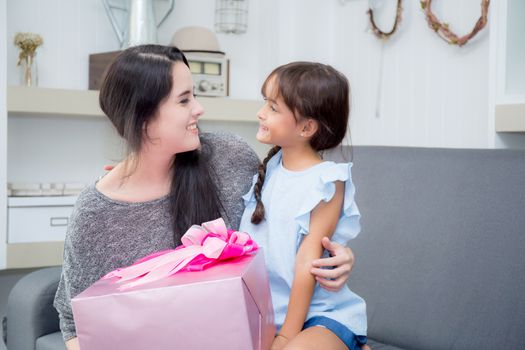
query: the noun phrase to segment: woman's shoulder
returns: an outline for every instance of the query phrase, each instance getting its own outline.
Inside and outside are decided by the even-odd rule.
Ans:
[[[104,213],[105,209],[104,209],[100,198],[95,187],[95,183],[92,183],[83,190],[78,196],[69,219],[68,228],[66,236],[66,240],[71,240],[76,241],[79,237],[83,235],[82,233],[87,231],[87,228],[95,226],[97,219],[100,219],[100,214]]]
[[[104,195],[100,193],[96,187],[96,183],[92,183],[85,188],[78,196],[73,209],[70,220],[70,226],[75,227],[88,225],[89,226],[95,225],[97,220],[100,220],[109,210],[112,204]]]
[[[255,153],[246,141],[240,136],[230,132],[221,131],[219,132],[207,132],[201,133],[201,140],[215,148],[236,148],[245,150],[245,152],[251,152]]]
[[[211,155],[213,163],[230,164],[235,164],[237,168],[238,166],[256,169],[259,163],[259,158],[253,149],[244,139],[237,135],[229,132],[214,132],[212,133],[201,133],[201,140],[207,145],[212,149]]]
[[[78,196],[75,205],[76,208],[90,208],[98,205],[102,199],[99,192],[96,188],[96,183],[92,183],[86,187]]]

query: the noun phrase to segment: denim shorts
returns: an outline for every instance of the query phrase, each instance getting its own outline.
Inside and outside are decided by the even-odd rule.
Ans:
[[[321,326],[331,331],[339,337],[348,348],[350,350],[360,350],[362,345],[367,344],[367,336],[359,336],[355,335],[352,331],[342,324],[332,319],[322,316],[314,316],[306,321],[303,326],[303,330],[315,326]]]

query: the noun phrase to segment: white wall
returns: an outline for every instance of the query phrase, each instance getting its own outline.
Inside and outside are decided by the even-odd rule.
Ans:
[[[8,140],[8,182],[18,183],[37,182],[92,182],[101,175],[105,164],[114,164],[120,159],[120,155],[123,148],[115,131],[110,122],[102,118],[80,118],[29,116],[10,116],[8,122],[9,135]]]
[[[366,8],[367,2],[356,1],[348,3],[339,13],[336,54],[337,62],[353,82],[355,107],[353,117],[353,140],[357,144],[408,145],[412,146],[485,148],[490,146],[487,138],[488,78],[488,31],[484,31],[468,46],[461,48],[450,46],[429,29],[418,1],[404,1],[403,20],[395,37],[384,45],[383,87],[380,105],[381,114],[379,118],[374,116],[376,101],[381,43],[363,30],[367,27]],[[435,3],[434,8],[458,32],[463,33],[469,31],[479,16],[479,1],[447,1]]]
[[[508,22],[507,41],[515,44],[508,47],[506,59],[507,63],[506,80],[506,84],[505,88],[507,93],[511,95],[525,95],[525,63],[525,45],[523,36],[525,32],[525,22],[523,19],[523,14],[525,14],[525,1],[521,0],[508,0],[508,4],[507,8],[508,14]],[[523,43],[520,45],[516,43]]]
[[[238,98],[259,99],[259,86],[274,66],[294,60],[316,60],[332,64],[348,76],[352,85],[353,105],[351,118],[352,142],[359,145],[395,145],[439,147],[489,148],[506,145],[497,144],[489,114],[489,31],[485,29],[466,47],[460,48],[448,45],[429,29],[418,1],[405,1],[402,21],[398,33],[384,47],[381,111],[379,118],[375,116],[381,44],[367,29],[367,0],[350,0],[344,5],[338,0],[250,0],[249,27],[247,34],[234,36],[218,34],[220,44],[231,60],[231,96]],[[86,89],[88,82],[88,54],[116,50],[119,46],[100,0],[11,0],[7,2],[8,84],[18,84],[19,76],[16,66],[17,50],[11,41],[17,31],[34,31],[43,35],[45,44],[38,52],[40,86],[73,89]],[[199,25],[213,29],[215,0],[177,0],[174,11],[159,30],[159,43],[167,44],[176,30],[187,25]],[[444,0],[433,4],[435,12],[449,23],[457,33],[469,32],[480,14],[480,0]],[[242,134],[254,145],[255,124],[234,125],[208,123],[210,130],[231,129]],[[380,25],[387,29],[393,21],[395,0],[385,0],[385,10],[378,14]],[[61,121],[61,130],[67,134],[79,133],[74,123]],[[525,148],[524,133],[513,135],[512,147]],[[9,143],[24,143],[23,136],[9,132],[12,137],[20,139]],[[22,174],[26,169],[10,168],[10,174]],[[91,125],[92,129],[104,129],[103,125]],[[9,121],[20,126],[28,121]],[[164,1],[157,1],[158,7],[166,6]],[[19,155],[10,151],[10,160]],[[55,151],[59,147],[50,146],[49,151]],[[106,160],[99,158],[97,164]]]
[[[104,173],[103,166],[107,164],[115,164],[121,157],[124,147],[109,121],[101,118],[73,118],[61,117],[21,116],[9,116],[8,125],[9,132],[8,143],[8,168],[7,181],[14,183],[49,182],[76,182],[91,183]],[[205,121],[200,123],[202,128],[207,131],[218,131],[227,128],[239,135],[243,135],[247,138],[255,134],[256,124],[239,122],[226,124],[217,122]],[[262,156],[267,152],[267,147],[250,139],[251,146]]]
[[[6,184],[7,170],[5,166],[7,154],[7,141],[7,122],[6,99],[6,59],[7,55],[6,44],[6,3],[4,0],[0,0],[0,270],[5,268],[6,260],[6,256],[5,256],[7,236],[6,237],[7,223],[7,213],[6,202],[7,198],[6,189]]]
[[[47,0],[43,1],[31,0],[9,0],[8,5],[8,33],[9,42],[18,31],[30,31],[40,33],[44,39],[44,46],[38,49],[38,61],[40,86],[73,89],[88,89],[88,56],[92,53],[119,50],[119,44],[104,10],[101,0]],[[252,83],[253,77],[258,77],[258,53],[259,49],[257,23],[259,0],[250,2],[250,30],[247,34],[240,36],[219,35],[220,43],[231,59],[232,72],[231,74],[232,96],[243,98],[258,98],[258,81]],[[159,43],[168,44],[174,32],[180,28],[190,25],[199,25],[213,29],[214,21],[215,0],[177,0],[174,10],[159,30]],[[18,84],[19,76],[16,66],[18,51],[14,45],[8,45],[8,81],[9,85]],[[166,1],[157,1],[157,9],[162,10]]]

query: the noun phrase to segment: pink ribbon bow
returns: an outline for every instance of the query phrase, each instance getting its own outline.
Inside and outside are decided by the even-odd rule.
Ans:
[[[174,274],[180,271],[199,271],[219,262],[225,260],[243,256],[257,250],[258,246],[247,233],[235,231],[226,229],[223,218],[201,224],[202,226],[194,225],[188,229],[181,239],[183,245],[177,248],[154,253],[139,260],[131,266],[114,270],[105,275],[102,279],[119,278],[117,283],[123,283],[118,289],[125,289],[156,281]]]

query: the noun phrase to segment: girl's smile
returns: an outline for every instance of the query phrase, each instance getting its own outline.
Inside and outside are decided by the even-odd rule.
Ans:
[[[261,124],[260,123],[259,128],[257,134],[257,139],[261,140],[261,138],[265,138],[269,133],[269,129],[263,125]]]

